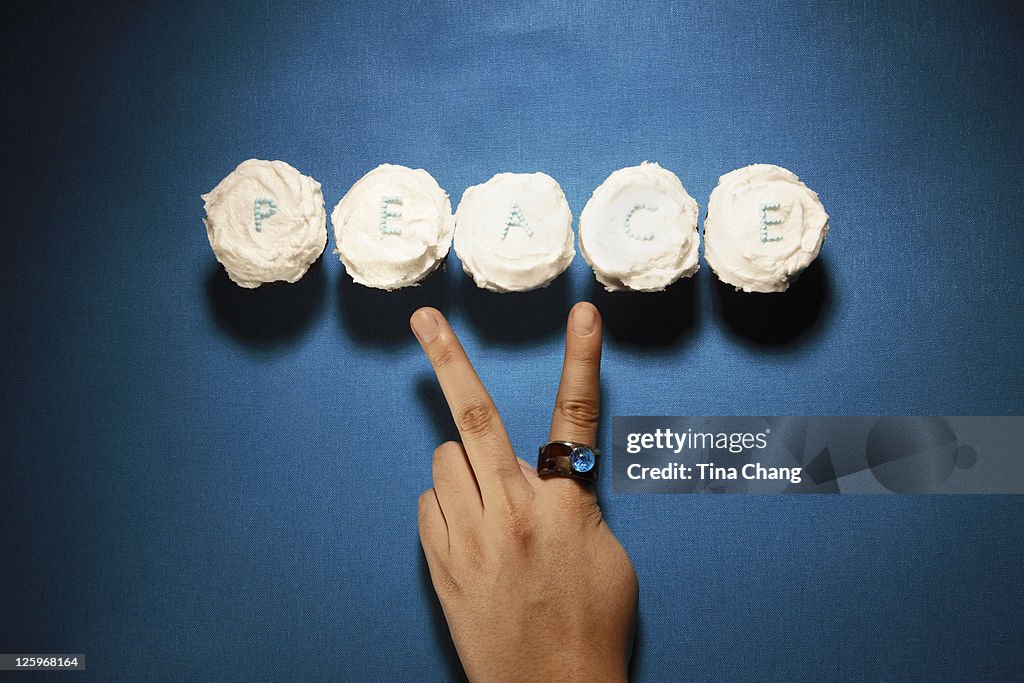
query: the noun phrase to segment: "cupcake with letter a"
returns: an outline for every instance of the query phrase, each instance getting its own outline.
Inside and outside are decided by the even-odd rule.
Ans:
[[[817,257],[829,227],[829,217],[817,195],[791,172],[778,166],[767,164],[756,164],[729,172],[721,177],[710,198],[704,229],[705,257],[710,267],[722,281],[746,292],[782,292]]]
[[[498,292],[525,291],[547,286],[568,267],[575,255],[571,212],[561,188],[554,179],[543,173],[500,173],[483,184],[470,187],[465,191],[456,213],[455,249],[466,271],[479,287]]]

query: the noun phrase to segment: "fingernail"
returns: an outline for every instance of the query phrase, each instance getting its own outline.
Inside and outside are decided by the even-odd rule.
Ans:
[[[571,325],[574,332],[580,336],[588,336],[593,332],[596,326],[597,319],[594,308],[590,305],[586,304],[578,304],[572,309],[571,316]]]
[[[429,343],[438,336],[440,329],[437,321],[432,312],[425,310],[418,310],[413,315],[411,321],[411,326],[414,333],[421,343]]]

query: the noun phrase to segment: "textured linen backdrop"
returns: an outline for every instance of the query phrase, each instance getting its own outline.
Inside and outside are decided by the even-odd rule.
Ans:
[[[575,300],[589,297],[606,315],[605,414],[1020,414],[1024,405],[1020,337],[1024,295],[1020,134],[1024,120],[1024,31],[1019,4],[991,2],[752,2],[709,3],[176,3],[5,9],[2,21],[8,193],[4,203],[0,438],[0,651],[86,653],[87,679],[446,680],[461,674],[428,579],[416,532],[416,496],[430,484],[430,451],[455,432],[406,320],[416,305],[435,304],[449,315],[505,417],[514,445],[528,459],[545,437],[560,365],[564,315]],[[599,487],[608,520],[634,559],[641,583],[640,627],[633,670],[636,681],[1008,678],[1024,665],[1019,628],[1024,601],[1020,497],[714,497],[611,495],[607,479]],[[330,250],[299,285],[242,292],[229,283],[208,248],[199,196],[246,158],[283,159],[321,182],[329,211],[359,176],[383,161],[428,169],[457,202],[465,188],[502,171],[546,171],[561,183],[576,217],[594,188],[614,169],[651,159],[676,172],[703,209],[719,175],[752,162],[789,167],[820,194],[833,225],[819,261],[785,297],[763,301],[728,292],[703,265],[695,279],[653,296],[605,295],[580,257],[550,289],[513,297],[478,292],[452,256],[445,270],[417,290],[384,294],[353,285]]]

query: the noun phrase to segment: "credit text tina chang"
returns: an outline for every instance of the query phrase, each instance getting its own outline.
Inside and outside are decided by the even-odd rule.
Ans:
[[[767,467],[760,463],[748,463],[738,467],[717,465],[712,462],[707,463],[695,463],[691,466],[680,463],[672,463],[659,467],[647,467],[635,462],[627,466],[626,473],[630,480],[685,480],[722,481],[743,479],[748,480],[781,480],[796,484],[802,482],[802,467]]]
[[[768,447],[768,432],[703,432],[690,429],[682,433],[667,429],[658,429],[651,432],[628,433],[626,440],[626,452],[633,455],[646,451],[667,451],[678,455],[684,450],[701,452],[709,454],[713,451],[724,451],[733,454],[762,450]],[[706,462],[696,462],[691,465],[677,462],[648,466],[638,463],[632,463],[626,467],[627,477],[632,480],[658,479],[663,480],[688,480],[719,481],[744,479],[749,480],[782,480],[796,484],[802,481],[802,468],[766,466],[759,462],[735,463],[731,465],[718,465],[710,460]]]

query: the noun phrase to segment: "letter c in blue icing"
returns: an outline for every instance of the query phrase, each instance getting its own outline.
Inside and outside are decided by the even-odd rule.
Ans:
[[[632,217],[637,211],[642,210],[653,212],[657,212],[657,207],[641,203],[636,203],[627,213],[624,224],[626,234],[635,240],[642,241],[650,241],[654,237],[653,233],[639,234],[633,231],[631,224]]]

